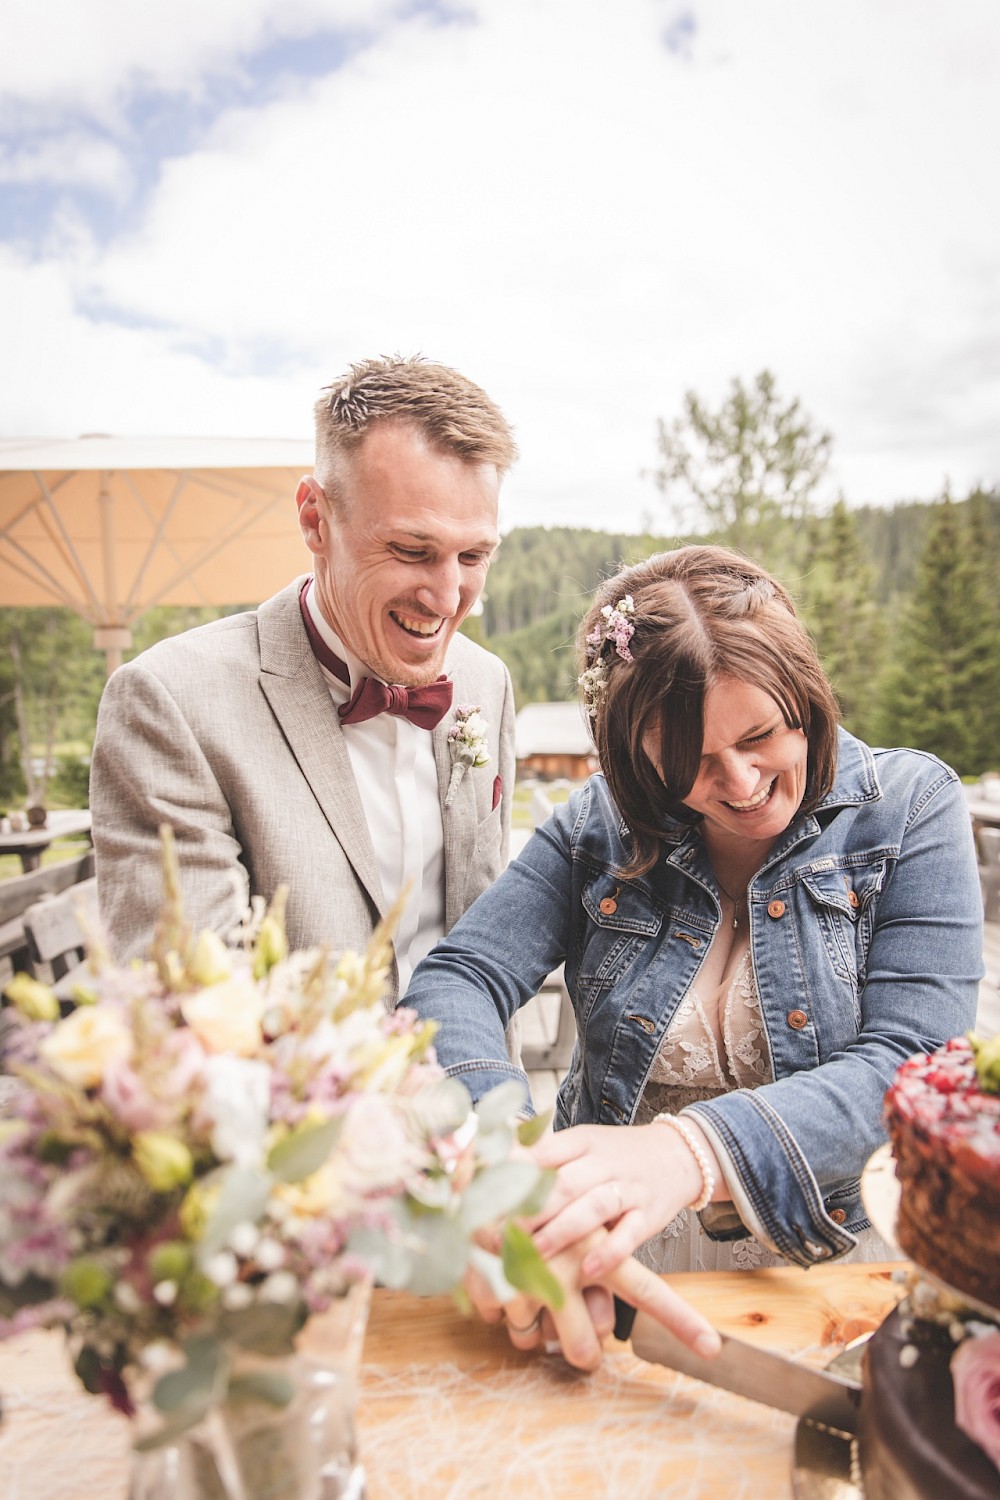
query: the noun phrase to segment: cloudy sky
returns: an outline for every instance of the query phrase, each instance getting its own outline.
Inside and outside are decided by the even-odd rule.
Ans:
[[[315,392],[356,357],[417,350],[467,372],[499,400],[516,427],[523,458],[505,488],[501,523],[666,528],[664,505],[652,481],[657,416],[675,416],[688,387],[718,403],[734,376],[749,381],[765,366],[835,440],[832,485],[854,503],[925,497],[1000,480],[1000,270],[996,147],[1000,136],[1000,7],[988,0],[700,0],[95,0],[3,0],[0,28],[0,434],[66,436],[88,431],[308,437]]]

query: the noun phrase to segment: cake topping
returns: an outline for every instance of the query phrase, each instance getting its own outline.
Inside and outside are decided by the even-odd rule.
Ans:
[[[986,1093],[1000,1094],[1000,1033],[989,1039],[981,1039],[970,1033],[968,1038],[973,1054],[980,1087]]]

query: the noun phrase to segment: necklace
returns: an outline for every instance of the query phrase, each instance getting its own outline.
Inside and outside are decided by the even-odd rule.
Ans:
[[[746,888],[738,898],[728,891],[716,873],[716,880],[720,890],[733,905],[733,911],[732,930],[737,930],[739,925],[741,904],[744,904],[746,899]]]

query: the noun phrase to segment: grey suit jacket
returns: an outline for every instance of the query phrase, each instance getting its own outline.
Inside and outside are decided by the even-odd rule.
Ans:
[[[186,914],[194,927],[229,932],[253,894],[270,898],[280,883],[288,884],[287,931],[293,949],[326,942],[335,948],[362,948],[386,906],[366,820],[335,707],[302,625],[296,581],[253,612],[232,616],[160,643],[111,675],[102,698],[92,764],[91,792],[100,907],[113,947],[122,958],[147,951],[162,899],[158,827],[171,824],[178,842]],[[488,731],[489,763],[467,770],[450,807],[443,807],[452,765],[447,739],[450,713],[433,732],[443,816],[446,930],[497,876],[506,863],[514,778],[512,686],[502,661],[461,636],[454,638],[447,663],[458,704],[479,703]],[[502,799],[493,807],[495,778],[502,776]]]

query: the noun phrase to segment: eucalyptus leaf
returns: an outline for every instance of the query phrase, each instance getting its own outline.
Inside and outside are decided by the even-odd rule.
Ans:
[[[227,1398],[229,1402],[257,1400],[276,1407],[288,1406],[295,1394],[295,1384],[285,1372],[278,1370],[260,1369],[234,1378],[230,1381]]]
[[[516,1211],[522,1211],[521,1206],[535,1190],[540,1170],[529,1161],[505,1161],[480,1172],[469,1185],[462,1199],[460,1214],[462,1224],[470,1232]]]
[[[152,1395],[153,1403],[159,1410],[170,1413],[177,1413],[201,1403],[203,1408],[210,1404],[218,1386],[223,1383],[228,1366],[222,1343],[214,1337],[202,1336],[189,1340],[184,1346],[185,1362],[183,1366],[164,1375],[156,1382]]]
[[[502,1261],[503,1271],[509,1282],[520,1291],[556,1310],[562,1307],[564,1300],[564,1291],[559,1281],[538,1252],[532,1237],[528,1232],[515,1223],[508,1223],[505,1227],[502,1243]]]
[[[551,1109],[545,1112],[520,1121],[516,1128],[516,1134],[519,1144],[525,1147],[529,1147],[537,1142],[545,1132],[551,1121],[553,1113]]]
[[[149,1452],[173,1442],[197,1425],[204,1417],[209,1409],[210,1401],[197,1400],[180,1409],[160,1427],[146,1434],[134,1442],[133,1447],[138,1452]]]
[[[291,1304],[261,1300],[242,1310],[224,1312],[218,1323],[219,1336],[244,1348],[269,1357],[287,1355],[293,1352],[295,1336],[304,1325],[308,1314],[305,1304],[300,1299]]]
[[[348,1255],[359,1258],[366,1265],[377,1282],[393,1290],[400,1290],[408,1285],[412,1269],[413,1251],[404,1241],[401,1235],[391,1234],[379,1229],[361,1226],[351,1231],[346,1247]]]
[[[462,1278],[468,1265],[470,1249],[466,1232],[457,1219],[443,1215],[424,1217],[414,1223],[413,1237],[417,1243],[412,1255],[411,1270],[404,1288],[418,1296],[439,1295],[450,1291]]]
[[[529,1218],[538,1213],[544,1205],[557,1179],[557,1173],[553,1170],[537,1170],[534,1186],[520,1206],[518,1212],[520,1217]]]
[[[476,1145],[476,1158],[481,1165],[492,1166],[507,1160],[510,1155],[515,1139],[515,1130],[511,1124],[503,1124],[477,1136]]]
[[[470,1264],[476,1268],[486,1281],[491,1292],[498,1302],[505,1303],[511,1300],[516,1294],[516,1289],[505,1277],[500,1257],[474,1245],[470,1251]]]
[[[499,1085],[483,1096],[477,1107],[481,1133],[491,1131],[500,1126],[507,1125],[526,1107],[526,1086],[511,1078]]]
[[[237,1225],[248,1222],[255,1223],[261,1216],[267,1203],[271,1184],[270,1177],[253,1169],[233,1166],[222,1169],[204,1180],[206,1187],[221,1184],[218,1197],[210,1213],[203,1233],[198,1243],[197,1252],[201,1265],[225,1246]]]
[[[278,1141],[269,1154],[267,1162],[268,1169],[277,1180],[286,1183],[300,1182],[311,1176],[323,1166],[340,1135],[344,1125],[344,1116],[338,1116],[314,1125],[308,1124],[295,1129]]]
[[[469,1117],[472,1109],[470,1096],[466,1087],[455,1079],[447,1077],[436,1080],[411,1098],[410,1105],[412,1116],[415,1122],[430,1135],[438,1137],[449,1135],[459,1129]]]

